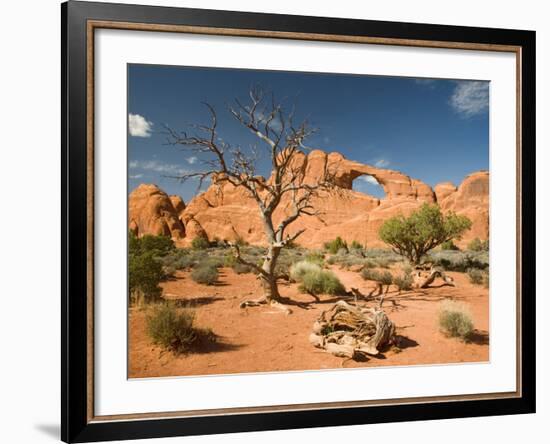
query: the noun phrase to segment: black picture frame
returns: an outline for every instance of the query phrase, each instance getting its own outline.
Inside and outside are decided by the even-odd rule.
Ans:
[[[535,32],[527,31],[374,21],[221,11],[70,1],[61,5],[62,39],[62,127],[62,246],[62,314],[61,437],[64,442],[84,442],[299,428],[498,415],[535,413],[535,130]],[[90,182],[86,179],[90,165],[87,153],[89,138],[87,123],[89,112],[87,106],[87,24],[90,20],[239,29],[340,36],[365,36],[384,39],[404,39],[418,41],[456,42],[491,45],[512,45],[520,48],[521,105],[520,196],[521,281],[518,290],[521,294],[520,366],[521,395],[508,398],[399,404],[308,410],[263,412],[107,421],[97,421],[90,417],[89,376],[92,371],[88,357],[90,337],[93,333],[87,296],[89,289],[89,216],[88,203]]]

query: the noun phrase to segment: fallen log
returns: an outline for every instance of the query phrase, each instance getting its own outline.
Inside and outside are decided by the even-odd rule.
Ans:
[[[417,266],[414,271],[412,275],[413,279],[413,288],[426,288],[433,283],[435,279],[439,277],[443,280],[445,284],[451,286],[455,286],[454,279],[451,277],[446,275],[442,270],[432,267],[428,268],[421,266]]]
[[[351,305],[343,301],[338,301],[333,307],[322,313],[314,323],[309,339],[311,344],[336,356],[356,359],[363,358],[367,355],[375,356],[380,354],[380,348],[393,342],[395,331],[395,326],[380,308],[365,308]]]

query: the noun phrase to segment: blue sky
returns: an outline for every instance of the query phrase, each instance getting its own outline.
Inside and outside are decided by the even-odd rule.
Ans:
[[[156,183],[168,193],[181,195],[186,203],[197,193],[197,180],[183,184],[169,177],[186,172],[202,170],[201,159],[177,146],[168,146],[162,133],[164,124],[175,130],[189,130],[189,124],[209,124],[209,115],[201,102],[208,102],[217,110],[219,136],[228,142],[246,147],[254,143],[261,146],[258,140],[228,113],[227,104],[238,98],[245,104],[250,86],[257,85],[270,92],[289,109],[295,105],[295,121],[306,120],[319,131],[305,142],[308,147],[341,152],[346,158],[400,171],[432,186],[444,181],[450,181],[458,185],[467,174],[489,167],[489,82],[331,74],[284,72],[147,65],[128,65],[128,111],[129,115],[128,152],[129,193],[140,183]],[[384,196],[382,189],[367,177],[354,180],[354,189],[380,197]],[[268,162],[260,160],[260,173],[269,175]]]

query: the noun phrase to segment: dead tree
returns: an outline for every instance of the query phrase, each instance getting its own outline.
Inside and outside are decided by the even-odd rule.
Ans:
[[[249,91],[249,103],[245,105],[236,99],[233,105],[229,105],[228,110],[237,122],[257,137],[267,152],[271,165],[271,175],[267,180],[257,173],[259,150],[255,145],[246,151],[239,145],[231,145],[220,138],[217,131],[218,120],[215,109],[209,103],[204,103],[210,113],[211,121],[209,125],[193,125],[194,133],[178,132],[166,127],[169,144],[180,145],[199,155],[205,167],[204,171],[186,174],[177,178],[183,181],[193,178],[199,178],[199,188],[207,178],[220,187],[225,183],[244,189],[257,205],[268,244],[262,265],[247,261],[243,258],[237,245],[232,245],[237,260],[255,270],[262,282],[263,296],[259,299],[242,302],[241,307],[269,304],[290,312],[281,302],[275,271],[278,258],[283,248],[298,238],[305,230],[299,230],[291,234],[287,232],[290,225],[303,215],[315,216],[319,214],[313,207],[312,199],[318,196],[320,191],[333,189],[332,174],[327,165],[316,183],[305,183],[303,163],[300,158],[305,139],[316,131],[305,122],[295,125],[293,121],[293,111],[286,113],[281,104],[276,102],[272,94],[268,99],[261,89],[253,88]],[[283,202],[287,208],[285,216],[277,225],[274,219],[274,212]]]
[[[323,349],[332,354],[340,357],[355,358],[366,355],[378,355],[381,348],[393,342],[395,331],[394,325],[380,308],[364,308],[351,305],[343,301],[338,301],[332,308],[322,313],[320,317],[316,320],[309,338],[310,343],[316,347]]]
[[[454,279],[450,276],[448,276],[441,270],[432,266],[423,266],[421,265],[416,267],[412,274],[413,280],[413,288],[426,288],[433,283],[436,278],[439,277],[443,280],[445,285],[455,286]]]

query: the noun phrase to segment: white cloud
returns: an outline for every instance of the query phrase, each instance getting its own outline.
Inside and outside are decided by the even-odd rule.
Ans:
[[[171,164],[154,160],[140,161],[134,160],[129,163],[130,169],[134,169],[146,171],[151,171],[162,174],[166,175],[179,176],[189,173],[190,171],[176,164]]]
[[[197,162],[198,158],[196,156],[192,156],[186,159],[186,161],[190,164],[195,164]]]
[[[129,178],[132,179],[139,179],[143,177],[143,174],[136,174],[134,175],[129,175]]]
[[[454,91],[450,99],[450,103],[455,111],[464,117],[471,117],[486,112],[489,106],[489,83],[481,81],[458,81]]]
[[[131,136],[138,137],[150,137],[153,123],[147,120],[142,116],[138,114],[133,114],[129,113],[129,132]]]
[[[379,168],[381,168],[389,166],[390,162],[386,159],[378,159],[375,163],[374,165]]]
[[[358,177],[358,180],[369,183],[373,185],[379,185],[379,183],[373,176],[367,175],[363,175]]]

